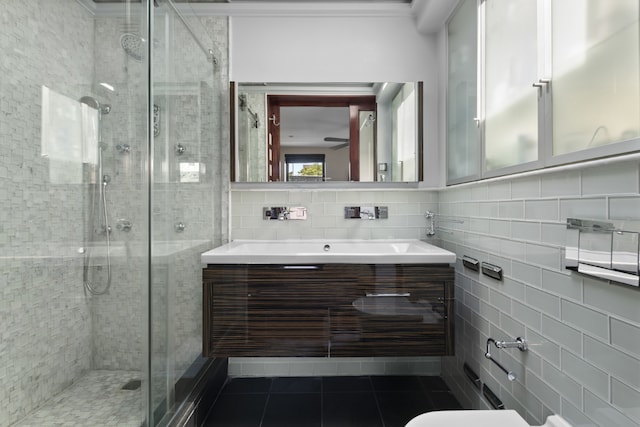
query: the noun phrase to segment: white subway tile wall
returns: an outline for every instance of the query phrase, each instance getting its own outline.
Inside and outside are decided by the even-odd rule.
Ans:
[[[335,189],[327,190],[266,190],[262,188],[258,190],[247,190],[233,189],[231,196],[231,239],[320,239],[324,238],[345,239],[426,239],[425,231],[426,221],[424,214],[428,210],[435,210],[438,206],[438,192],[419,190],[355,190],[351,189],[339,190]],[[262,220],[262,208],[276,206],[305,206],[308,211],[308,220],[286,221]],[[389,219],[364,220],[344,219],[344,210],[345,206],[359,206],[363,204],[372,204],[376,206],[389,206]]]
[[[640,168],[637,162],[625,162],[604,167],[589,167],[575,170],[452,187],[439,192],[439,213],[459,216],[466,224],[442,223],[447,230],[439,235],[442,246],[457,253],[459,259],[464,255],[493,262],[504,268],[505,281],[499,282],[465,269],[459,261],[456,267],[456,356],[443,358],[443,376],[463,405],[469,408],[484,409],[489,406],[463,373],[462,366],[466,361],[510,408],[516,409],[532,424],[541,424],[549,413],[559,413],[576,426],[625,427],[640,426],[640,290],[586,277],[564,269],[564,242],[566,217],[625,219],[640,219],[639,174]],[[495,350],[503,364],[521,376],[514,382],[509,382],[504,374],[485,358],[486,340],[490,336],[496,339],[526,338],[530,346],[526,354],[515,350]]]

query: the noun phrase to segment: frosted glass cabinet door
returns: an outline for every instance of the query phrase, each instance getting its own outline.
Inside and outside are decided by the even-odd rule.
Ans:
[[[640,40],[638,24],[639,0],[563,0],[552,2],[553,86],[553,156],[564,154],[613,143],[640,137]]]
[[[496,170],[538,160],[538,90],[531,85],[538,80],[538,24],[536,0],[485,0],[485,97],[484,104],[485,138],[485,171]]]
[[[476,0],[464,0],[448,24],[448,109],[447,118],[448,122],[447,143],[447,182],[450,184],[479,178],[480,170],[480,146],[479,129],[474,120],[478,117],[477,110],[477,9]]]

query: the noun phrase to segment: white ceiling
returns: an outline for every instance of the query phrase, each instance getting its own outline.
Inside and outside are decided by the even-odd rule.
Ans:
[[[285,146],[308,147],[333,147],[342,143],[334,141],[324,141],[324,137],[349,139],[349,107],[281,107],[280,112],[280,133],[281,145]]]

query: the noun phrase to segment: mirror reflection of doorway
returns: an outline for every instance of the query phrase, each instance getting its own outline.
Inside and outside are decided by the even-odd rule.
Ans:
[[[361,169],[369,175],[369,166],[361,167],[361,129],[363,122],[361,116],[366,113],[366,117],[376,117],[376,103],[375,96],[267,95],[268,137],[268,181],[287,181],[285,154],[311,155],[322,152],[325,156],[322,180],[353,181],[361,181]],[[375,165],[375,137],[372,141],[367,128],[367,138],[365,156],[368,164]],[[313,133],[314,123],[320,125],[317,132]],[[375,120],[370,120],[368,126],[375,125]]]
[[[285,160],[285,169],[286,171],[285,180],[289,182],[320,182],[325,180],[326,176],[325,170],[326,172],[325,154],[284,154]]]

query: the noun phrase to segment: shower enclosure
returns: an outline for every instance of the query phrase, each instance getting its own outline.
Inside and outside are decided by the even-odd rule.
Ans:
[[[187,5],[176,6],[172,1],[0,0],[0,226],[0,426],[78,425],[151,426],[166,424],[184,399],[184,387],[205,362],[201,358],[201,300],[200,253],[226,240],[228,150],[221,142],[228,140],[226,18],[194,16]]]

